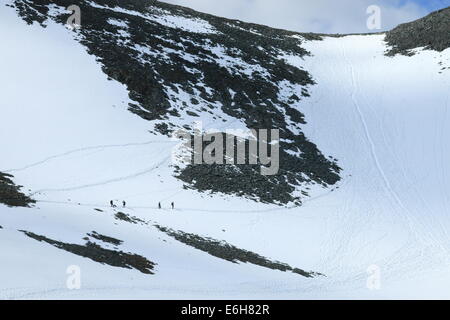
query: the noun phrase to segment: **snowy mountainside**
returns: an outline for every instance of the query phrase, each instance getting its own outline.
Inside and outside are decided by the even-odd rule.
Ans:
[[[302,39],[314,37],[308,34],[300,34],[201,14],[188,9],[159,2],[135,1],[99,1],[78,1],[82,16],[82,27],[77,34],[78,41],[102,64],[103,71],[111,78],[123,83],[128,89],[131,102],[128,107],[130,111],[149,121],[152,130],[169,136],[179,127],[192,131],[194,122],[202,120],[204,129],[280,129],[280,171],[278,175],[261,178],[259,165],[238,165],[236,170],[229,170],[229,166],[190,166],[178,175],[188,186],[198,190],[248,196],[259,201],[282,204],[299,203],[308,196],[309,190],[315,186],[331,187],[339,181],[341,169],[331,155],[324,156],[317,147],[303,135],[301,125],[306,122],[301,111],[302,99],[308,96],[308,87],[314,84],[308,72],[299,67],[293,66],[279,57],[302,57],[309,53],[301,47]],[[36,22],[44,26],[49,19],[65,25],[68,16],[65,9],[71,5],[70,0],[45,0],[23,1],[18,0],[13,2],[19,15],[29,23]]]
[[[450,8],[445,8],[434,12],[423,18],[418,20],[400,25],[387,33],[385,39],[391,47],[388,52],[389,55],[394,55],[400,53],[408,55],[414,54],[413,50],[420,47],[441,52],[450,47],[450,37],[448,36],[450,28]]]
[[[79,1],[85,12],[81,30],[74,32],[63,27],[68,13],[65,1],[16,1],[0,6],[0,34],[3,44],[0,62],[1,75],[0,181],[7,181],[9,192],[31,197],[37,202],[24,207],[0,205],[0,250],[2,257],[0,280],[0,299],[105,298],[169,299],[178,298],[291,298],[448,298],[449,230],[450,189],[448,168],[450,49],[431,50],[418,43],[412,56],[386,54],[394,44],[385,42],[385,34],[341,36],[301,34],[242,23],[243,29],[229,27],[250,38],[248,43],[235,39],[231,48],[259,41],[266,53],[246,63],[265,67],[270,76],[284,78],[302,74],[295,89],[288,86],[286,94],[295,93],[300,101],[284,101],[272,97],[263,112],[274,112],[260,116],[305,141],[310,163],[320,162],[320,179],[338,171],[340,179],[329,185],[313,182],[309,196],[303,196],[301,205],[282,206],[245,196],[197,192],[175,176],[170,154],[177,143],[157,130],[156,124],[189,125],[196,117],[217,128],[250,127],[249,121],[259,119],[248,105],[249,114],[231,114],[225,103],[231,96],[211,74],[209,88],[188,93],[181,106],[167,94],[171,84],[197,80],[177,67],[199,68],[198,60],[211,63],[212,73],[221,71],[226,83],[238,86],[232,91],[250,94],[252,86],[263,85],[267,96],[282,88],[255,69],[254,77],[235,66],[236,60],[222,56],[212,64],[210,48],[199,49],[199,39],[214,38],[223,23],[242,24],[158,2],[153,13],[142,7],[145,1]],[[150,19],[156,48],[131,50],[132,43],[146,43],[133,28]],[[197,62],[190,64],[183,51],[166,53],[168,39],[185,36],[194,47],[190,53]],[[66,284],[73,268],[81,270],[81,287],[72,291]],[[380,290],[370,290],[366,283],[372,269],[379,268]],[[151,77],[164,81],[157,96],[146,95]],[[302,120],[294,125],[284,116],[291,108],[302,114]],[[128,65],[132,61],[154,63],[155,69]],[[198,113],[201,117],[183,115],[182,110]],[[112,23],[94,25],[95,17]],[[203,79],[208,77],[207,68],[200,68]],[[254,32],[271,37],[253,37]],[[341,169],[332,167],[336,158]],[[213,113],[200,111],[202,105]],[[190,104],[192,96],[200,104]],[[113,199],[118,208],[108,206]]]

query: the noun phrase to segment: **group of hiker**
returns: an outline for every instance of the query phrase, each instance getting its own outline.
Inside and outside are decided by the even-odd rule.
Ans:
[[[112,208],[116,208],[117,206],[112,199],[110,202],[110,205]],[[126,202],[124,201],[122,201],[122,207],[125,208],[126,208]]]
[[[117,206],[112,199],[110,202],[110,206],[113,208],[117,208]],[[122,201],[122,207],[125,208],[126,208],[126,201]],[[162,209],[161,202],[158,202],[158,209]],[[174,209],[174,202],[171,202],[171,208]]]
[[[158,209],[162,209],[161,202],[159,202],[158,205]],[[171,208],[174,209],[174,202],[171,202]]]

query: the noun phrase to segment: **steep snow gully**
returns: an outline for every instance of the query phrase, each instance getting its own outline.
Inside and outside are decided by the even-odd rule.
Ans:
[[[442,180],[441,173],[446,172],[443,160],[448,162],[449,156],[444,138],[449,136],[449,131],[442,122],[442,116],[447,120],[449,72],[440,73],[440,62],[449,60],[449,49],[443,52],[423,51],[412,57],[399,56],[387,59],[383,54],[386,49],[383,35],[351,36],[338,39],[330,38],[323,42],[308,43],[306,48],[314,53],[314,57],[307,59],[306,68],[311,71],[318,83],[317,88],[313,89],[310,108],[306,113],[312,123],[321,122],[321,127],[305,129],[325,152],[332,152],[340,159],[351,182],[343,186],[339,192],[352,187],[348,195],[352,208],[345,209],[343,227],[348,233],[333,241],[346,246],[340,249],[348,254],[365,252],[376,257],[381,251],[386,256],[380,261],[372,257],[373,263],[380,267],[384,281],[402,283],[396,290],[407,290],[411,292],[418,288],[435,286],[435,290],[429,294],[439,296],[441,286],[422,277],[424,273],[445,269],[449,259],[448,251],[448,184]],[[412,274],[423,274],[407,285],[401,282]],[[352,246],[351,242],[364,240],[365,245]],[[332,141],[341,141],[336,145],[332,145]],[[342,261],[343,251],[337,259]],[[446,276],[440,280],[446,282]]]
[[[323,153],[337,158],[342,169],[342,181],[332,189],[316,188],[302,206],[283,207],[259,203],[239,197],[199,193],[186,187],[173,176],[170,157],[175,142],[169,138],[149,132],[149,123],[127,110],[129,100],[126,88],[116,81],[109,81],[99,65],[73,37],[71,32],[51,22],[44,29],[36,25],[27,26],[12,10],[2,5],[0,11],[2,50],[0,54],[0,120],[0,171],[13,174],[15,182],[39,202],[31,208],[10,208],[0,204],[0,250],[2,258],[0,269],[0,298],[157,298],[161,299],[184,298],[449,298],[450,272],[450,193],[449,102],[450,70],[440,66],[450,64],[450,51],[418,50],[414,56],[385,57],[386,45],[383,34],[336,37],[305,41],[300,44],[312,54],[301,58],[283,55],[283,59],[308,71],[317,84],[309,87],[310,97],[303,97],[302,109],[308,124],[301,124],[303,132]],[[94,232],[124,241],[118,246],[121,251],[142,256],[156,263],[153,275],[97,263],[27,237],[17,230],[24,230],[66,243],[82,245],[85,236]],[[191,247],[153,228],[157,225],[226,242],[269,258],[325,275],[310,278],[246,263],[232,263]],[[69,290],[66,285],[68,266],[80,266],[82,277],[80,290]],[[379,289],[371,291],[366,281],[374,268],[379,270]],[[127,200],[127,208],[109,208],[109,200]],[[132,222],[116,219],[119,211],[133,218]],[[112,246],[97,239],[89,240],[113,251]],[[168,209],[171,201],[175,201],[175,210]]]

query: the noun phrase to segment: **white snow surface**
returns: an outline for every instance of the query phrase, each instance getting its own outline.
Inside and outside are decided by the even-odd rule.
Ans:
[[[0,7],[0,36],[2,43],[0,54],[0,151],[0,171],[13,174],[17,183],[39,201],[34,208],[10,208],[0,205],[0,298],[5,299],[242,299],[314,299],[449,298],[450,201],[449,96],[450,72],[440,72],[439,61],[450,62],[450,52],[421,51],[413,57],[385,57],[384,35],[331,38],[301,44],[314,55],[303,59],[286,59],[310,72],[318,84],[310,87],[311,97],[303,100],[302,109],[308,123],[302,129],[324,154],[336,157],[344,170],[339,188],[333,191],[322,189],[301,207],[285,208],[257,203],[236,197],[204,195],[182,188],[182,183],[172,176],[171,153],[176,141],[149,133],[153,125],[127,111],[129,100],[125,86],[113,81],[108,81],[99,64],[74,40],[70,31],[51,23],[44,29],[35,25],[27,26],[10,8]],[[108,207],[109,199],[127,201],[129,207],[122,212],[171,228],[214,238],[300,268],[323,273],[326,277],[307,279],[295,274],[271,270],[249,264],[233,264],[177,242],[151,226],[135,225],[113,219],[115,210]],[[121,250],[142,255],[157,264],[154,275],[100,264],[27,237],[17,230],[27,230],[59,241],[82,244],[86,233],[95,231],[124,241]],[[68,290],[66,269],[72,265],[81,266],[82,283],[81,290]],[[369,290],[366,285],[371,264],[380,267],[380,290]],[[166,209],[175,200],[176,210]],[[164,205],[162,211],[156,208],[159,201]]]

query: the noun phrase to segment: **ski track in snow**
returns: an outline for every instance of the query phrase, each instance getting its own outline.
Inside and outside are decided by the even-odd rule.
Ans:
[[[124,148],[132,146],[143,146],[152,144],[165,143],[174,143],[171,141],[166,141],[163,140],[159,141],[152,141],[140,143],[115,144],[109,145],[91,146],[89,147],[79,148],[62,153],[56,155],[50,156],[44,159],[22,167],[21,168],[9,169],[2,171],[8,173],[12,173],[26,170],[46,163],[52,160],[68,156],[77,153],[93,150],[103,150],[111,148]]]
[[[377,149],[373,139],[363,111],[357,98],[357,95],[360,94],[355,71],[353,64],[347,56],[347,51],[346,44],[342,42],[341,47],[342,57],[349,70],[350,82],[350,95],[352,104],[363,129],[362,134],[365,139],[370,151],[369,153],[381,179],[386,192],[394,201],[399,208],[392,211],[399,215],[406,222],[410,230],[410,234],[414,237],[415,241],[411,242],[416,244],[413,250],[423,252],[412,256],[408,253],[411,249],[410,245],[405,245],[405,247],[399,250],[390,257],[386,257],[386,261],[381,264],[387,266],[396,260],[397,257],[405,257],[396,262],[398,268],[404,270],[404,274],[408,274],[408,264],[412,264],[416,261],[418,257],[422,256],[425,250],[438,249],[445,254],[448,254],[447,250],[433,234],[427,229],[425,225],[415,218],[412,213],[404,203],[392,186],[390,181],[382,166],[377,153]],[[350,243],[350,235],[347,240],[339,239],[340,246],[341,250],[345,250],[345,243]],[[354,276],[346,281],[355,281],[358,276]],[[427,268],[424,263],[421,263],[423,269]],[[383,128],[378,131],[383,133]],[[349,235],[356,231],[348,232]],[[401,166],[399,171],[403,172]],[[335,285],[340,281],[338,280]]]
[[[346,51],[345,44],[342,44],[342,51],[343,59],[346,63],[350,69],[351,81],[351,99],[363,127],[363,133],[370,148],[370,154],[375,165],[384,183],[385,188],[388,194],[393,197],[400,207],[404,210],[408,210],[392,187],[389,180],[386,175],[380,163],[376,150],[375,144],[371,136],[367,123],[356,98],[356,95],[358,91],[358,88],[356,84],[354,67],[350,60],[347,57]],[[408,221],[411,230],[414,230],[411,223]]]
[[[72,191],[89,188],[120,182],[128,180],[142,176],[154,171],[154,170],[167,163],[171,158],[170,156],[163,159],[163,160],[149,168],[135,173],[130,175],[119,177],[98,182],[94,183],[76,186],[64,188],[54,188],[44,189],[38,190],[32,193],[31,196],[42,193],[55,192],[63,192]]]

